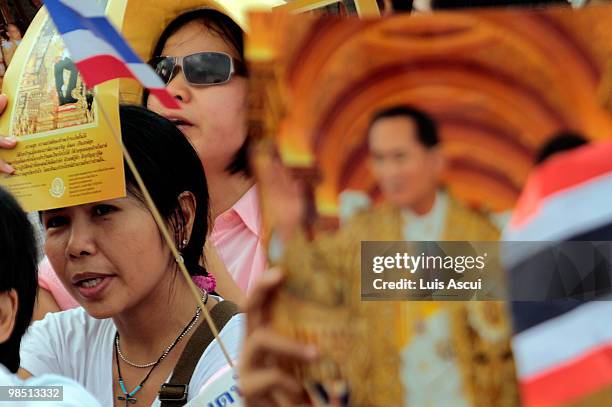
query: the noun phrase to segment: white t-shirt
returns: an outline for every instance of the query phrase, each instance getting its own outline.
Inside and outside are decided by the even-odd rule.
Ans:
[[[73,379],[82,385],[104,406],[113,406],[113,380],[112,369],[114,353],[113,347],[116,329],[112,319],[96,319],[88,315],[83,308],[79,307],[71,310],[47,314],[45,318],[32,324],[22,339],[21,348],[21,367],[36,376],[49,373],[61,375]],[[196,396],[203,385],[209,380],[212,375],[227,364],[218,342],[214,340],[203,353],[197,365],[189,384],[189,400]],[[231,319],[220,332],[220,336],[232,360],[237,360],[243,339],[245,319],[244,314],[238,314]],[[161,405],[157,398],[151,406],[156,407]]]
[[[0,364],[0,386],[7,386],[11,387],[18,386],[38,387],[45,386],[60,386],[62,390],[61,397],[61,401],[41,401],[37,400],[27,401],[15,397],[14,399],[5,401],[0,401],[0,406],[5,407],[43,407],[47,406],[62,407],[79,407],[83,406],[94,407],[100,407],[100,405],[81,385],[70,379],[55,375],[45,375],[38,377],[34,377],[24,381],[15,375],[11,374],[4,366]],[[3,399],[8,396],[8,390],[3,395]]]

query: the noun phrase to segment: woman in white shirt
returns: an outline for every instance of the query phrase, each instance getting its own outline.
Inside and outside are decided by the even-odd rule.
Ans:
[[[33,324],[22,342],[20,371],[23,376],[55,373],[69,377],[80,383],[105,406],[160,405],[158,394],[161,385],[168,381],[186,344],[204,317],[161,235],[130,170],[126,167],[127,197],[43,212],[41,216],[46,232],[46,254],[62,282],[82,307],[69,311],[48,314],[44,320]],[[209,213],[207,185],[200,160],[188,141],[171,122],[146,109],[132,106],[120,108],[123,143],[133,159],[161,215],[166,221],[191,275],[206,274],[198,265],[209,227]],[[203,352],[189,383],[188,399],[192,398],[213,373],[227,363],[215,339]],[[237,357],[242,334],[242,315],[235,315],[222,329],[220,335],[232,359]],[[212,309],[221,299],[202,291],[202,297],[208,309]]]
[[[20,380],[15,374],[19,366],[19,352],[21,339],[30,322],[34,306],[37,286],[36,275],[37,250],[32,226],[27,217],[14,198],[0,187],[0,386],[4,391],[0,400],[0,406],[49,406],[75,407],[84,405],[95,407],[100,405],[81,386],[69,379],[53,375],[45,375],[24,381]],[[27,398],[35,395],[36,390],[41,395],[41,390],[26,388],[33,386],[54,386],[56,389],[48,389],[42,396],[48,396],[48,402],[42,401],[38,398]],[[61,385],[62,393],[57,391]]]

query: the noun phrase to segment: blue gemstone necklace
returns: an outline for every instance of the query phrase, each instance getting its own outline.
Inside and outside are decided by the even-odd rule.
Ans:
[[[170,352],[176,345],[193,327],[199,319],[202,310],[198,307],[196,313],[190,322],[185,327],[179,335],[154,363],[145,365],[139,365],[129,362],[121,353],[119,342],[119,333],[117,332],[115,336],[115,356],[117,367],[119,384],[123,395],[117,397],[119,401],[125,401],[126,407],[130,404],[136,404],[138,400],[134,397],[142,388],[144,384],[148,379],[154,370]],[[152,366],[142,381],[132,391],[128,392],[123,379],[120,366],[119,355],[121,355],[121,359],[132,366],[139,367],[147,367]],[[208,298],[207,292],[203,303],[206,305]]]

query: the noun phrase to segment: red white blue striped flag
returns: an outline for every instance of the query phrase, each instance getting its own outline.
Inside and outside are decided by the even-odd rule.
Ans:
[[[104,11],[95,0],[45,0],[46,7],[58,31],[63,39],[72,59],[88,87],[92,87],[109,80],[119,78],[132,78],[138,81],[167,108],[179,109],[179,105],[167,91],[164,84],[151,67],[142,61],[112,24],[106,17]]]
[[[519,247],[532,249],[514,253],[509,270],[509,282],[515,298],[518,290],[541,291],[542,298],[561,298],[565,295],[576,300],[516,301],[511,303],[515,331],[513,347],[521,389],[522,403],[524,407],[597,406],[612,405],[612,269],[610,265],[612,236],[612,140],[588,146],[553,157],[532,173],[523,191],[505,236],[505,240],[530,242]]]

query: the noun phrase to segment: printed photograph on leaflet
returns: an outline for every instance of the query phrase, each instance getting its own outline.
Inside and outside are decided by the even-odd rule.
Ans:
[[[93,201],[116,198],[125,195],[121,148],[114,136],[111,126],[119,132],[118,109],[118,82],[114,81],[88,89],[46,10],[41,7],[15,55],[4,79],[2,92],[10,98],[7,109],[0,118],[0,129],[2,133],[14,137],[19,141],[15,149],[0,152],[3,159],[15,169],[14,174],[0,176],[0,184],[7,188],[28,211],[41,210],[80,204]],[[100,0],[100,4],[105,7],[110,17],[116,20],[122,18],[125,6],[114,0]],[[102,112],[103,108],[112,123],[107,122]]]

